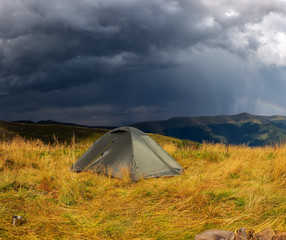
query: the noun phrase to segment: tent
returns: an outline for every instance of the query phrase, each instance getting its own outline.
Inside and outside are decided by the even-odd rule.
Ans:
[[[115,177],[122,178],[126,172],[130,175],[132,180],[135,181],[144,178],[167,176],[173,176],[181,174],[182,168],[162,147],[146,134],[136,128],[130,127],[119,127],[105,134],[99,139],[72,165],[71,170],[75,172],[88,171],[92,171],[109,175]]]

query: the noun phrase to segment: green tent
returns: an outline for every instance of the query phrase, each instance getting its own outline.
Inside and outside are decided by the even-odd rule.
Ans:
[[[105,134],[99,139],[79,158],[77,162],[72,165],[71,170],[76,172],[87,171],[92,171],[110,175],[114,177],[122,178],[126,172],[130,175],[132,180],[135,181],[144,178],[167,176],[173,176],[181,174],[182,168],[163,148],[152,139],[141,131],[132,127],[119,127]]]

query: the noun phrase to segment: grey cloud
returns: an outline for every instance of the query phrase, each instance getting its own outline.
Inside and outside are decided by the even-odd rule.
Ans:
[[[90,123],[95,122],[101,123],[109,116],[113,118],[108,123],[116,124],[142,120],[167,118],[176,115],[198,115],[224,113],[235,113],[239,111],[255,111],[255,101],[264,94],[269,95],[269,101],[278,102],[261,86],[270,84],[264,79],[267,74],[252,62],[260,58],[255,56],[262,44],[260,39],[264,30],[254,30],[249,27],[261,23],[270,15],[284,16],[285,3],[278,1],[264,1],[259,0],[249,1],[210,0],[198,1],[183,0],[179,1],[171,0],[122,1],[112,0],[52,0],[48,1],[26,0],[12,1],[0,0],[0,107],[4,110],[0,117],[12,120],[16,118],[47,118],[53,115],[59,120],[68,121],[69,117],[78,122],[89,116]],[[281,83],[281,76],[275,71],[268,75]],[[105,106],[107,111],[101,111]],[[281,23],[277,28],[282,29]]]

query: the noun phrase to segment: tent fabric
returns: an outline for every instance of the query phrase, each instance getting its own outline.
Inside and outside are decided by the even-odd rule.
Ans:
[[[182,168],[162,147],[146,134],[136,128],[130,127],[119,127],[105,134],[99,139],[79,158],[77,162],[72,165],[71,170],[76,172],[87,171],[92,171],[110,175],[114,177],[122,178],[126,173],[130,175],[132,180],[136,181],[142,178],[158,177],[163,176],[173,176],[181,174]]]

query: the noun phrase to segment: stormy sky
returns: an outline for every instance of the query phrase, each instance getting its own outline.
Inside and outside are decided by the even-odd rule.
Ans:
[[[280,0],[178,0],[29,0],[0,0],[0,120],[31,120],[36,121],[50,119],[63,122],[71,122],[92,125],[123,125],[141,121],[165,119],[178,116],[192,116],[230,114],[245,112],[262,115],[286,115],[286,0]]]

